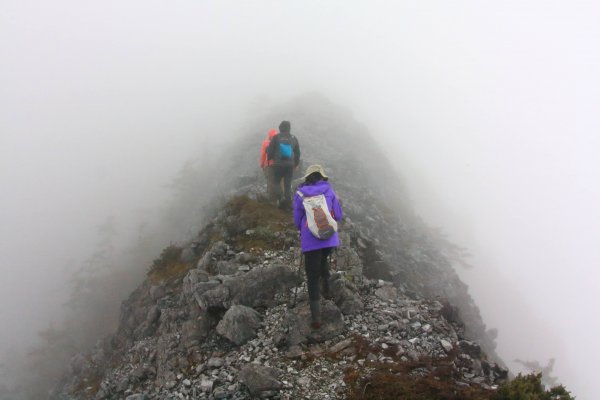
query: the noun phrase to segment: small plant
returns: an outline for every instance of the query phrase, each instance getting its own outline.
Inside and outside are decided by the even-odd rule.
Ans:
[[[254,236],[258,238],[258,239],[267,240],[273,240],[275,237],[275,233],[272,229],[267,226],[258,226],[254,231]]]

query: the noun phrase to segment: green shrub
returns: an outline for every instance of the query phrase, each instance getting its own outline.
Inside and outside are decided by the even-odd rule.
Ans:
[[[519,375],[511,381],[501,386],[496,394],[492,400],[575,400],[563,386],[558,386],[546,391],[541,381],[542,377],[541,373],[537,374]]]

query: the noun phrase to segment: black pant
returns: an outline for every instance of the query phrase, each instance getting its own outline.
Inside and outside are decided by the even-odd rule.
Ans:
[[[274,197],[278,200],[282,201],[286,205],[291,205],[291,184],[294,168],[293,166],[272,166],[273,180],[273,191]],[[283,178],[283,189],[284,193],[282,199],[281,190],[281,181]]]
[[[307,277],[307,283],[309,298],[312,302],[320,299],[320,279],[328,280],[330,275],[328,261],[328,257],[331,252],[332,248],[330,247],[304,253],[305,261],[305,269]]]

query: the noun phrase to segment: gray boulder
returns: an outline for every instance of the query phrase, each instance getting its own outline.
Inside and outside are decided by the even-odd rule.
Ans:
[[[395,287],[390,283],[384,283],[383,285],[376,290],[374,294],[380,299],[386,301],[392,301],[398,298],[398,291],[396,287]]]
[[[245,343],[256,336],[256,332],[260,325],[261,317],[259,313],[251,308],[241,305],[233,305],[225,314],[217,326],[217,332],[221,335],[237,345],[241,345]]]
[[[200,340],[206,336],[207,336],[211,328],[209,318],[207,314],[201,314],[199,317],[193,320],[184,321],[181,327],[181,331],[182,337],[181,336],[182,343],[189,343],[195,340]]]
[[[238,380],[244,384],[249,390],[250,394],[257,397],[266,392],[279,390],[282,388],[282,384],[278,379],[280,374],[278,370],[272,368],[254,364],[247,364],[238,374]]]
[[[357,279],[362,276],[363,272],[363,265],[359,255],[357,254],[356,250],[350,247],[340,247],[337,252],[337,261],[338,263],[337,268],[348,273],[352,278]]]
[[[332,299],[342,312],[345,315],[353,315],[361,312],[364,308],[364,304],[355,287],[341,275],[335,274],[331,276],[329,282]]]
[[[239,265],[237,263],[230,261],[218,261],[216,265],[216,270],[218,274],[225,275],[229,275],[234,274],[239,271],[238,270]]]
[[[215,288],[199,295],[196,298],[200,307],[204,309],[216,308],[223,309],[227,309],[233,304],[238,304],[253,308],[259,306],[269,307],[274,305],[274,298],[276,294],[288,291],[302,282],[302,276],[290,268],[284,265],[273,265],[262,268],[255,268],[243,275],[233,277]]]
[[[206,271],[210,266],[212,262],[212,254],[210,251],[206,251],[202,257],[199,260],[196,265],[196,269]]]
[[[195,269],[191,269],[186,275],[183,280],[183,284],[186,285],[192,285],[196,284],[200,282],[207,282],[209,279],[209,275],[206,271]]]
[[[196,292],[194,295],[196,299],[198,304],[203,310],[214,309],[224,309],[228,308],[230,297],[230,293],[229,288],[222,284],[217,283],[215,288],[200,293]]]

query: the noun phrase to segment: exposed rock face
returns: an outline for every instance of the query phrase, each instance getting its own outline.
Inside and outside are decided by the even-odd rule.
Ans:
[[[413,215],[401,184],[360,127],[335,118],[335,111],[324,121],[320,115],[327,106],[296,104],[291,117],[299,116],[292,129],[302,144],[305,164],[323,163],[338,195],[342,199],[346,217],[340,228],[341,247],[331,256],[331,300],[322,300],[323,326],[318,330],[310,329],[310,316],[296,230],[291,223],[291,216],[259,200],[265,191],[264,182],[251,172],[240,178],[239,171],[254,171],[255,157],[242,152],[231,169],[236,174],[224,172],[222,182],[233,197],[224,207],[215,207],[215,215],[201,232],[184,245],[179,265],[161,281],[145,280],[122,305],[119,329],[86,354],[74,358],[71,370],[54,393],[53,399],[111,399],[115,398],[150,399],[243,399],[274,396],[284,399],[309,398],[344,398],[347,388],[344,378],[350,369],[367,373],[380,364],[394,366],[423,359],[443,360],[461,385],[491,389],[506,378],[507,372],[493,357],[494,345],[469,294],[451,266],[457,251]],[[355,143],[356,149],[338,147],[345,142]],[[255,137],[239,148],[253,148]],[[316,121],[299,115],[317,115]],[[365,158],[378,163],[362,163]]]
[[[344,315],[353,315],[362,311],[364,307],[363,301],[358,293],[356,288],[350,281],[346,279],[340,274],[333,274],[330,279],[330,290],[334,301]]]
[[[247,273],[225,281],[220,285],[199,295],[198,300],[199,306],[204,309],[227,309],[233,304],[239,304],[251,307],[267,307],[273,305],[274,296],[279,293],[283,293],[302,282],[301,275],[284,265],[274,265],[265,268],[255,269]]]

